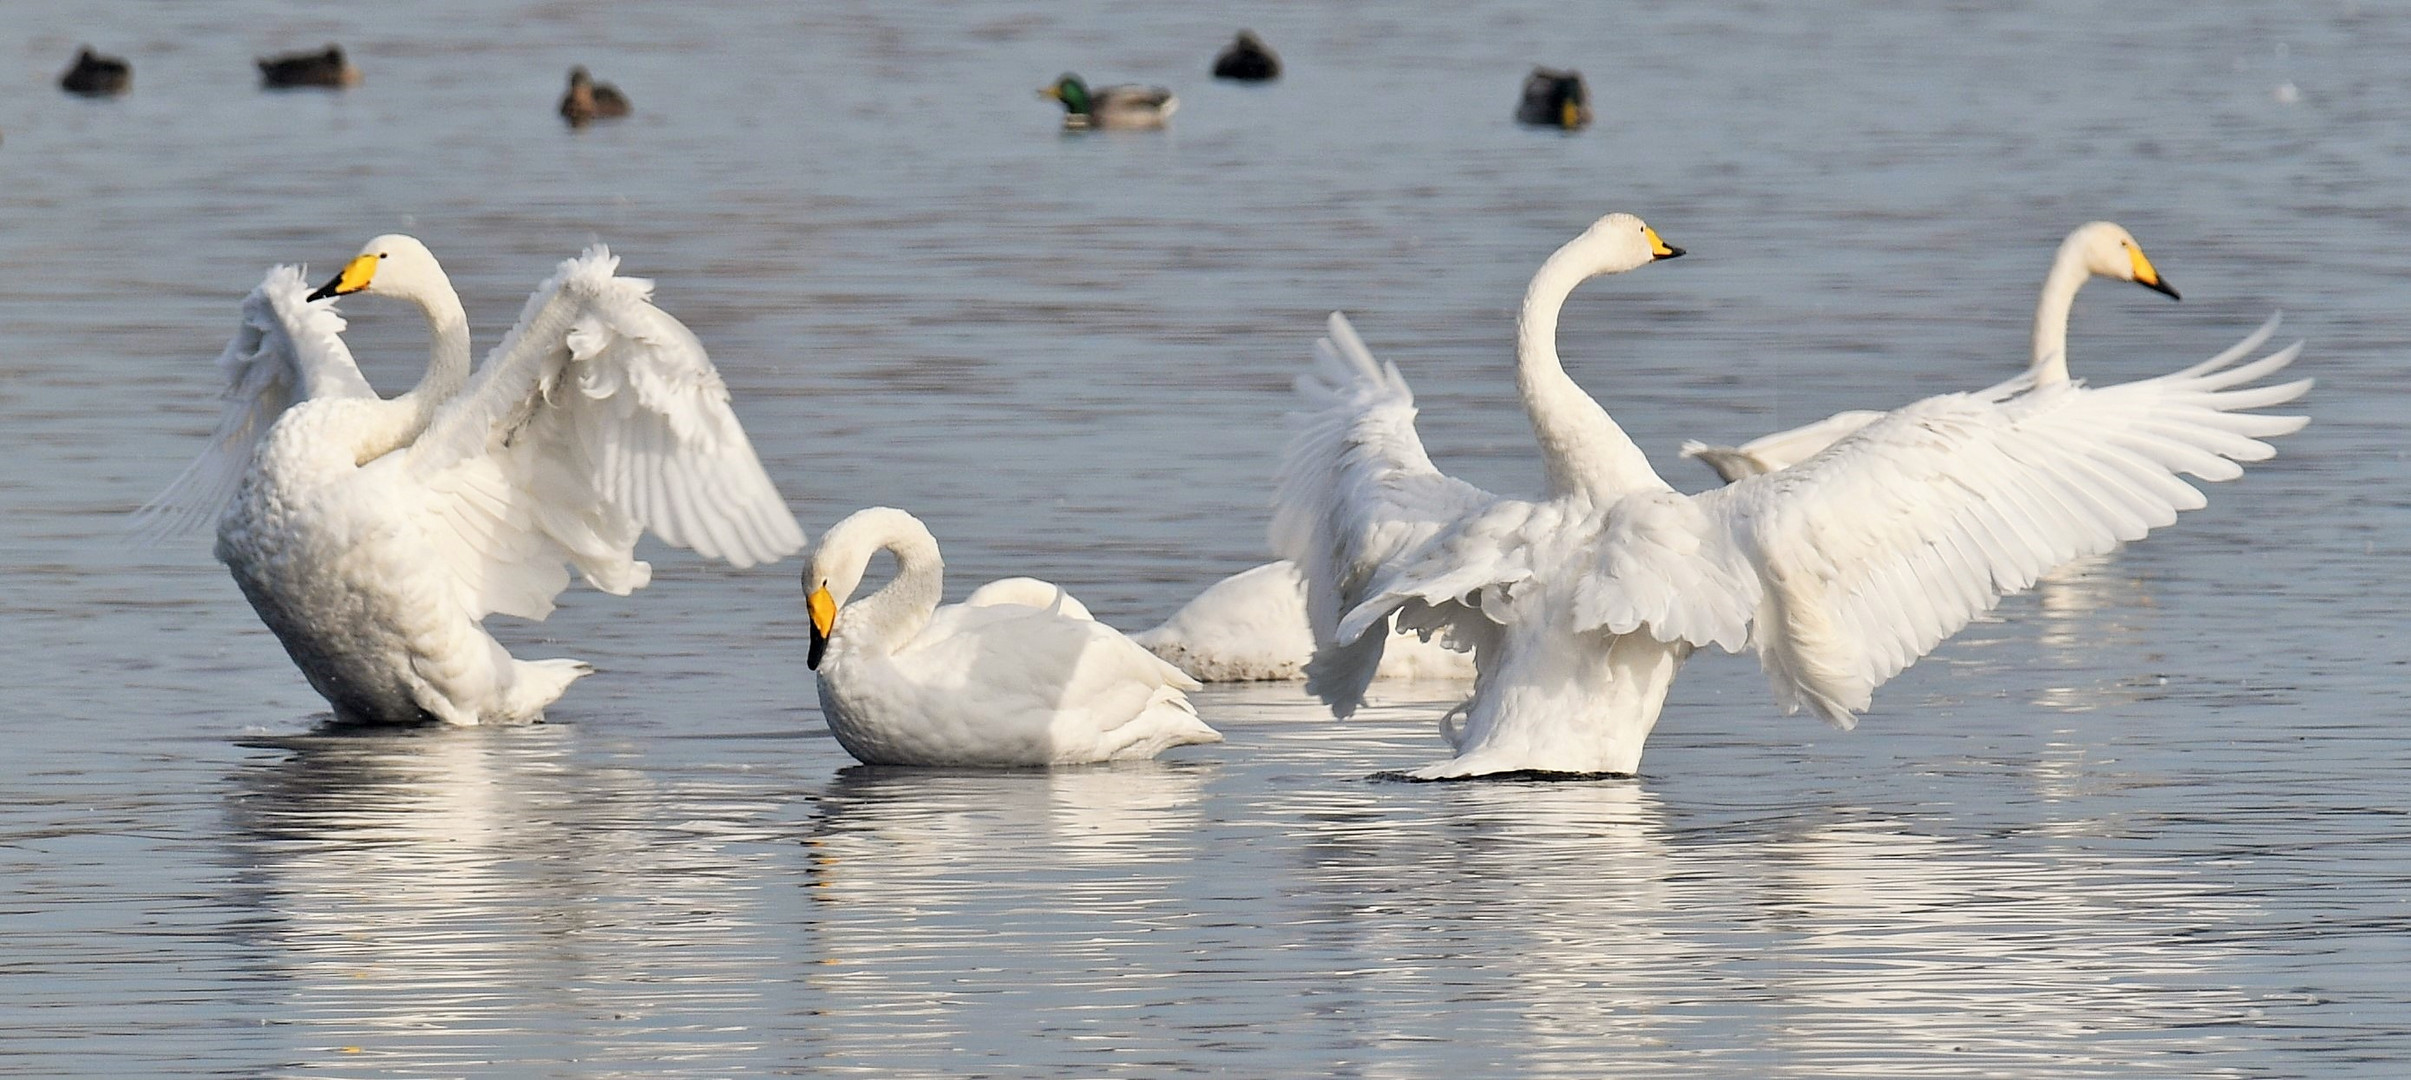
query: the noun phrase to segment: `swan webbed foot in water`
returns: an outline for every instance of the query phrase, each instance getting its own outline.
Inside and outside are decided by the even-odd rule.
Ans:
[[[1009,579],[974,593],[974,601],[942,607],[943,567],[936,540],[922,523],[904,511],[881,507],[858,511],[826,532],[802,578],[811,633],[807,664],[816,671],[823,714],[842,748],[869,765],[1032,767],[1150,758],[1175,746],[1222,741],[1220,735],[1201,721],[1184,694],[1200,684],[1088,614],[1060,588],[1030,579]],[[895,577],[865,597],[853,598],[872,557],[883,549],[896,556]]]
[[[2162,277],[2130,232],[2114,223],[2098,220],[2079,227],[2064,237],[2042,287],[2033,323],[2029,366],[2023,375],[1995,387],[1992,392],[2007,392],[2067,380],[2066,351],[2068,320],[2076,294],[2089,279],[2095,276],[2136,283],[2178,301],[2182,295]],[[1738,446],[1714,446],[1696,440],[1686,441],[1679,449],[1683,457],[1700,459],[1728,483],[1744,477],[1775,471],[1804,460],[1886,414],[1875,410],[1851,410],[1796,428],[1765,435]]]
[[[1129,635],[1135,641],[1202,682],[1303,680],[1315,643],[1306,617],[1305,584],[1294,564],[1284,560],[1263,564],[1216,581],[1158,626]],[[1467,679],[1473,676],[1472,656],[1402,629],[1387,644],[1375,677],[1387,680]]]
[[[1054,84],[1037,90],[1039,96],[1059,101],[1065,111],[1064,128],[1068,130],[1112,129],[1145,129],[1162,127],[1178,108],[1178,100],[1167,88],[1132,85],[1117,85],[1091,89],[1078,74],[1064,73]]]
[[[158,535],[217,521],[217,556],[309,681],[348,723],[531,722],[590,667],[572,659],[516,661],[481,626],[488,613],[544,619],[574,565],[593,586],[621,596],[650,582],[650,567],[632,556],[642,532],[738,566],[776,560],[803,547],[803,535],[758,463],[703,347],[682,325],[649,302],[650,282],[615,276],[617,261],[600,245],[567,262],[531,296],[519,322],[471,379],[466,316],[446,276],[423,244],[405,235],[378,236],[315,293],[292,267],[276,267],[244,303],[242,325],[218,363],[229,383],[228,404],[208,450],[140,514],[143,528]],[[381,400],[366,383],[340,337],[345,323],[323,299],[357,293],[398,299],[419,307],[432,336],[427,372],[411,392]]]
[[[1419,442],[1414,400],[1396,366],[1376,361],[1342,316],[1333,314],[1314,369],[1297,384],[1305,407],[1283,463],[1272,544],[1302,568],[1318,647],[1307,685],[1343,718],[1358,705],[1387,637],[1378,626],[1441,627],[1475,648],[1477,676],[1460,725],[1443,725],[1457,756],[1410,773],[1423,780],[1535,772],[1634,774],[1673,677],[1695,649],[1756,652],[1784,713],[1805,707],[1847,729],[1878,687],[1980,614],[2053,567],[2137,539],[2207,501],[2181,474],[2218,482],[2275,453],[2264,440],[2300,429],[2308,419],[2247,412],[2300,398],[2310,382],[2258,383],[2293,361],[2299,346],[2239,365],[2266,331],[2210,360],[2162,377],[2094,389],[2064,380],[2017,393],[1943,394],[1883,415],[1800,465],[1694,496],[1673,491],[1599,404],[1566,376],[1555,349],[1556,318],[1570,290],[1589,277],[1632,270],[1672,253],[1637,217],[1611,214],[1550,256],[1527,289],[1519,321],[1517,383],[1546,467],[1545,497],[1503,499],[1439,472]]]

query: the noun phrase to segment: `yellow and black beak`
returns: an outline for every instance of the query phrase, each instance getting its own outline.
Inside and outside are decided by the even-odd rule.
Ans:
[[[312,301],[358,292],[368,288],[381,257],[374,254],[364,253],[349,261],[337,276],[309,295],[306,299]]]
[[[807,663],[808,668],[816,671],[824,656],[830,637],[837,608],[836,602],[824,586],[812,589],[807,596],[807,606],[811,625]]]
[[[1665,243],[1653,229],[1645,227],[1645,232],[1653,257],[1657,260],[1662,260],[1680,257],[1686,253],[1684,249],[1673,247]]]
[[[2128,249],[2134,281],[2177,300],[2182,300],[2179,292],[2162,278],[2139,246],[2129,244]]]

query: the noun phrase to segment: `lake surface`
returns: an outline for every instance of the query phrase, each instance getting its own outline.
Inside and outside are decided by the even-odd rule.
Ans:
[[[0,49],[0,535],[10,570],[0,597],[0,1074],[30,1076],[1954,1076],[2393,1077],[2411,1055],[2411,741],[2405,738],[2405,310],[2411,310],[2411,21],[2385,4],[1438,4],[1046,5],[120,4],[15,5]],[[247,290],[277,261],[328,274],[374,233],[412,231],[442,256],[488,344],[557,261],[601,239],[712,349],[762,457],[810,531],[874,503],[917,512],[945,545],[954,596],[1007,573],[1058,580],[1116,625],[1148,626],[1216,577],[1258,563],[1289,384],[1334,308],[1409,376],[1442,467],[1498,491],[1539,485],[1510,372],[1513,306],[1543,256],[1611,210],[1637,211],[1692,257],[1582,288],[1563,316],[1568,366],[1686,489],[1711,479],[1673,449],[1998,380],[2023,365],[2034,291],[2061,235],[2096,217],[2130,226],[2185,301],[2097,281],[2076,307],[2072,366],[2098,383],[2165,373],[2223,348],[2279,308],[2306,348],[2313,425],[2174,527],[2004,606],[1885,687],[1855,733],[1779,715],[1749,659],[1693,660],[1633,782],[1420,786],[1369,779],[1443,756],[1433,724],[1458,687],[1387,686],[1359,719],[1335,724],[1293,685],[1210,688],[1197,705],[1230,740],[1139,765],[993,774],[852,768],[817,716],[792,562],[739,573],[654,546],[655,585],[624,600],[574,588],[548,623],[495,623],[519,656],[580,656],[599,668],[534,728],[342,735],[196,536],[158,549],[123,543],[124,515],[170,480],[215,421],[215,358]],[[1174,86],[1184,103],[1168,132],[1067,137],[1034,89],[1063,71]],[[367,299],[346,303],[354,349],[389,392],[413,380],[424,349],[416,313]],[[1571,137],[1513,126],[1516,87],[1534,62],[1582,69],[1599,122]],[[259,92],[253,55],[344,44],[366,80],[343,95]],[[571,134],[550,111],[573,62],[628,90],[633,118]],[[1257,28],[1290,66],[1272,86],[1215,85],[1203,73],[1237,25]],[[134,61],[132,96],[84,102],[51,85],[81,42]]]

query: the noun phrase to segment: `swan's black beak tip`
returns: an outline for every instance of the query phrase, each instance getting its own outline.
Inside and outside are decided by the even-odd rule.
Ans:
[[[1663,253],[1654,255],[1656,260],[1661,261],[1681,257],[1687,253],[1686,249],[1667,245]]]
[[[331,280],[305,297],[306,302],[314,302],[338,295],[337,289],[340,283],[340,275],[336,280]]]
[[[2182,297],[2178,291],[2164,279],[2157,279],[2144,283],[2146,287],[2163,294],[2174,300],[2181,301]]]

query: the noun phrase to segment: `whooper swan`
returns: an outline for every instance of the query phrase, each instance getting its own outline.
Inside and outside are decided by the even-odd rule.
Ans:
[[[1209,586],[1160,625],[1130,635],[1132,639],[1202,682],[1301,680],[1316,648],[1306,613],[1305,584],[1294,563],[1282,559],[1234,574]],[[1396,636],[1384,650],[1376,676],[1384,680],[1470,679],[1474,673],[1472,656],[1408,633]]]
[[[840,745],[860,762],[877,765],[1017,767],[1144,759],[1175,746],[1222,741],[1220,735],[1200,720],[1184,694],[1200,685],[1087,613],[1057,587],[1030,579],[1010,579],[975,594],[975,602],[940,607],[944,570],[936,540],[920,521],[902,510],[878,507],[856,512],[826,532],[803,577],[811,635],[807,664],[816,671],[823,714]],[[894,579],[861,599],[852,598],[873,556],[882,549],[896,556]]]
[[[2033,321],[2031,361],[2023,377],[2034,385],[2067,381],[2066,351],[2068,320],[2077,291],[2094,275],[2140,284],[2176,300],[2181,295],[2161,276],[2127,229],[2110,222],[2097,221],[2078,227],[2062,241],[2043,285]],[[1763,436],[1737,447],[1713,446],[1694,440],[1682,444],[1681,456],[1702,459],[1726,482],[1774,471],[1809,458],[1834,442],[1887,414],[1873,410],[1848,410],[1804,426]]]
[[[1870,704],[1872,691],[1980,613],[2053,566],[2142,536],[2206,500],[2177,474],[2224,481],[2274,452],[2262,439],[2297,431],[2307,419],[2237,412],[2295,400],[2310,382],[2247,386],[2292,362],[2299,346],[2235,367],[2241,349],[2160,378],[2098,388],[2062,381],[2025,391],[1938,395],[1886,415],[1804,463],[1692,497],[1672,491],[1604,410],[1565,375],[1553,345],[1557,311],[1577,282],[1675,255],[1636,217],[1614,214],[1550,256],[1528,288],[1519,325],[1518,380],[1550,481],[1542,500],[1502,499],[1436,471],[1415,434],[1413,397],[1395,367],[1378,363],[1336,313],[1314,371],[1298,384],[1308,409],[1287,451],[1273,531],[1274,549],[1299,561],[1320,649],[1308,685],[1343,717],[1356,707],[1389,636],[1384,625],[1437,629],[1476,651],[1474,695],[1441,724],[1458,755],[1412,774],[1432,779],[1521,772],[1632,775],[1676,670],[1698,646],[1757,652],[1784,712],[1805,706],[1844,729]]]
[[[593,586],[623,596],[651,579],[632,551],[641,532],[742,567],[796,552],[805,538],[761,468],[702,346],[684,326],[648,302],[650,282],[613,276],[618,262],[600,245],[567,262],[531,296],[517,325],[470,379],[468,327],[461,304],[434,257],[415,238],[378,236],[326,286],[311,293],[294,267],[276,267],[244,303],[242,326],[218,362],[229,383],[227,408],[208,449],[143,515],[148,528],[169,532],[217,519],[217,556],[302,671],[344,722],[476,724],[533,720],[589,667],[575,660],[514,661],[480,624],[488,613],[545,618],[573,563]],[[427,371],[415,389],[387,401],[374,395],[340,338],[344,322],[322,298],[354,293],[393,297],[419,306],[433,336]]]

